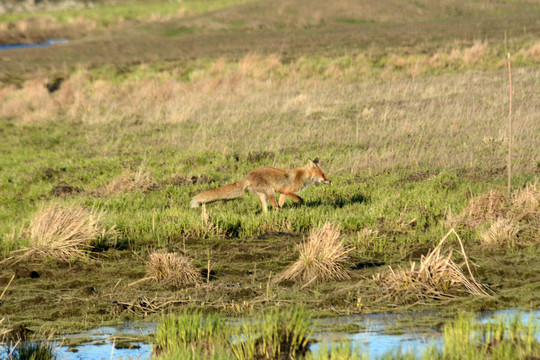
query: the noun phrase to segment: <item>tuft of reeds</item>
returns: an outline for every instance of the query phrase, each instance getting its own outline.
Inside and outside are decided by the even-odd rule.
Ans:
[[[177,315],[163,316],[161,323],[158,326],[155,336],[155,353],[174,353],[180,351],[195,352],[196,349],[205,353],[212,353],[214,349],[220,349],[225,343],[225,339],[227,335],[224,318],[217,314],[213,314],[203,315],[201,311],[195,311],[191,312],[186,310]]]
[[[87,208],[74,204],[67,207],[63,207],[57,204],[53,204],[48,207],[42,205],[38,210],[31,223],[22,236],[28,238],[30,242],[29,247],[13,252],[9,260],[21,261],[27,259],[35,259],[52,258],[60,261],[67,262],[86,258],[96,240],[116,237],[116,231],[112,228],[107,229],[101,220],[105,212]]]
[[[521,314],[517,314],[511,318],[498,317],[483,323],[476,320],[472,314],[462,313],[456,319],[445,324],[443,328],[443,342],[442,347],[432,346],[425,352],[423,359],[537,359],[540,355],[539,326],[535,324],[534,317],[531,313],[528,322],[524,322]]]
[[[322,282],[332,280],[341,280],[349,278],[349,273],[342,267],[342,263],[348,258],[348,253],[354,249],[351,247],[346,247],[340,238],[341,232],[340,227],[336,225],[326,222],[322,227],[311,230],[307,240],[298,245],[299,259],[290,266],[280,275],[274,279],[274,283],[278,283],[286,280],[292,280],[301,282],[307,285],[313,282]]]
[[[53,333],[51,332],[41,330],[33,336],[34,339],[30,340],[29,335],[34,332],[21,326],[18,326],[14,328],[7,330],[0,334],[0,354],[2,354],[2,359],[11,360],[24,360],[28,359],[35,360],[53,360],[58,359],[57,351],[60,346],[53,339]]]
[[[310,338],[313,331],[311,315],[306,309],[299,307],[290,307],[292,308],[282,309],[275,308],[268,311],[264,314],[260,322],[244,322],[238,330],[237,339],[231,345],[232,352],[238,360],[259,359],[295,359],[303,356],[307,353]]]
[[[474,279],[469,267],[467,257],[457,234],[452,228],[432,251],[422,257],[418,265],[412,260],[408,269],[400,268],[395,270],[390,267],[388,271],[374,275],[373,280],[381,288],[381,292],[387,297],[404,302],[413,302],[432,299],[442,299],[455,297],[460,294],[467,293],[477,296],[490,296],[485,287]],[[452,232],[458,237],[465,264],[457,265],[452,259],[452,248],[446,252],[442,252],[442,245]],[[469,277],[465,275],[461,269],[463,265],[467,266]]]
[[[180,288],[188,284],[200,284],[202,281],[201,273],[193,265],[191,259],[185,256],[180,256],[175,253],[168,253],[152,252],[149,256],[149,260],[146,264],[146,273],[147,277],[154,280],[160,284],[176,288]]]

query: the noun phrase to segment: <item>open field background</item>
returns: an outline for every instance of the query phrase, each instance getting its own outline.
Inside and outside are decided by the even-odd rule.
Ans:
[[[152,6],[128,2],[76,9],[0,15],[1,39],[36,41],[40,36],[69,37],[71,41],[48,48],[0,52],[0,226],[2,258],[7,259],[16,251],[32,245],[28,230],[40,207],[78,205],[103,212],[99,221],[116,236],[100,236],[85,259],[65,262],[51,258],[2,263],[0,278],[5,285],[16,275],[1,301],[0,313],[5,325],[52,326],[60,331],[144,316],[143,300],[152,302],[146,311],[185,305],[239,314],[277,304],[302,303],[325,314],[433,308],[483,310],[514,306],[538,309],[540,288],[538,181],[540,170],[540,28],[537,1],[489,2],[431,1],[358,3],[353,1],[319,2],[207,2],[156,3]],[[489,287],[492,297],[457,296],[440,301],[412,301],[384,295],[372,277],[392,266],[408,267],[435,247],[452,226],[459,234],[478,280]],[[234,182],[260,166],[297,167],[316,157],[332,182],[330,187],[314,186],[304,192],[305,205],[296,208],[288,201],[282,211],[263,214],[254,195],[248,194],[238,201],[208,205],[206,219],[188,205],[191,197],[203,190]],[[296,245],[313,229],[328,221],[340,226],[343,243],[353,248],[344,267],[351,278],[307,286],[290,281],[275,285],[271,280],[298,258]],[[148,281],[132,284],[145,277],[149,253],[155,249],[188,255],[203,274],[201,283],[176,289]],[[513,69],[513,196],[530,187],[533,200],[525,218],[516,215],[513,198],[506,198],[508,79],[505,58],[510,51]],[[470,203],[492,191],[502,200],[500,210],[489,207],[472,222]],[[513,222],[497,244],[486,243],[486,233],[504,214]],[[459,248],[455,236],[444,245]]]

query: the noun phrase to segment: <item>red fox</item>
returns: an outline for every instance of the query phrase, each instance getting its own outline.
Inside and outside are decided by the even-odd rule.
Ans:
[[[227,200],[239,198],[243,195],[246,189],[255,192],[258,196],[262,205],[263,211],[267,213],[267,202],[269,201],[273,208],[280,209],[283,205],[287,196],[296,200],[299,204],[303,204],[303,199],[297,195],[301,190],[315,182],[325,184],[330,184],[331,182],[318,165],[318,158],[312,161],[310,159],[305,166],[293,169],[261,168],[251,171],[244,179],[240,180],[233,184],[226,185],[219,188],[209,190],[201,193],[192,198],[190,204],[192,208],[211,202],[219,200]],[[276,197],[275,192],[280,193],[279,206],[276,202]]]

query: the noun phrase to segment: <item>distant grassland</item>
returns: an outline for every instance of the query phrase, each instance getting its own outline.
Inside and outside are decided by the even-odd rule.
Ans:
[[[11,23],[17,26],[17,22],[31,19],[40,18],[48,19],[59,24],[71,24],[83,21],[94,21],[95,26],[104,27],[111,25],[116,25],[123,20],[150,20],[167,19],[189,15],[201,14],[210,11],[226,8],[233,5],[251,2],[257,0],[207,0],[203,1],[191,0],[183,0],[179,1],[110,1],[76,2],[63,4],[59,1],[58,5],[50,4],[39,12],[25,11],[0,14],[0,23]]]

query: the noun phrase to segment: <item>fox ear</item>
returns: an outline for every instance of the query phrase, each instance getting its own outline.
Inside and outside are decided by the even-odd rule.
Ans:
[[[308,160],[307,165],[310,168],[316,168],[317,166],[318,159],[315,160],[317,161]]]
[[[316,158],[313,160],[313,164],[314,163],[318,165],[319,164],[319,160],[320,159]]]

